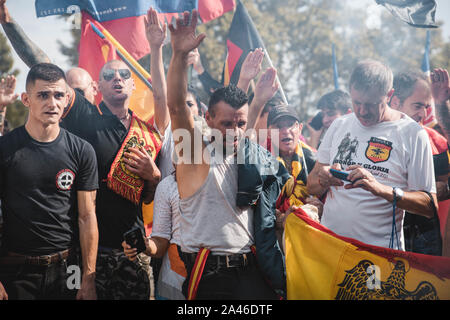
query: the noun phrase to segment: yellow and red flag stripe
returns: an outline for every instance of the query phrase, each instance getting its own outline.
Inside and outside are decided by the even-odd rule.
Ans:
[[[196,296],[198,288],[199,283],[209,254],[210,250],[205,248],[201,248],[197,254],[196,260],[192,269],[189,282],[187,300],[194,300]]]

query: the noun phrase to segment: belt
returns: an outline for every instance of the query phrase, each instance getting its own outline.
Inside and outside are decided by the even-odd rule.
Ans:
[[[71,248],[54,254],[49,255],[35,256],[28,256],[15,253],[9,251],[6,256],[0,257],[0,265],[29,265],[48,266],[63,260],[67,259],[72,252]]]
[[[207,259],[205,266],[207,268],[213,267],[220,268],[234,268],[245,267],[249,265],[254,263],[255,259],[254,254],[250,252],[248,253],[228,255],[216,255],[210,254]],[[196,262],[197,253],[188,253],[182,252],[181,258],[186,263],[192,265]]]

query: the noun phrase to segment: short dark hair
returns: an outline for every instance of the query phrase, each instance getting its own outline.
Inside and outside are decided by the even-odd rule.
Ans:
[[[317,108],[322,110],[327,109],[340,112],[342,114],[347,114],[348,110],[352,108],[352,101],[350,96],[347,92],[338,89],[328,93],[322,96],[319,100],[317,104]]]
[[[214,108],[216,104],[222,101],[228,104],[235,109],[239,109],[248,102],[248,96],[244,91],[232,84],[218,89],[213,92],[210,98],[208,108],[208,112],[214,117]]]
[[[66,83],[66,79],[64,71],[56,65],[49,63],[38,63],[32,67],[28,73],[26,80],[26,90],[28,91],[31,86],[38,80],[42,80],[50,82],[56,82],[63,78]]]
[[[403,104],[404,101],[413,94],[417,81],[422,80],[429,85],[429,80],[425,73],[416,71],[406,71],[398,74],[394,76],[393,84],[394,90],[393,96],[397,96],[400,101],[400,104]]]

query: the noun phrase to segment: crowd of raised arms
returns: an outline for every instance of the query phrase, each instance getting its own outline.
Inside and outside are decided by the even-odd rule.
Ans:
[[[300,208],[309,218],[340,236],[354,239],[369,245],[437,256],[450,256],[449,187],[450,84],[447,70],[435,69],[429,77],[415,69],[393,75],[390,67],[376,60],[363,59],[355,65],[348,81],[348,91],[336,90],[323,95],[317,104],[320,114],[314,121],[301,122],[293,101],[289,106],[280,99],[276,68],[262,70],[263,50],[257,49],[249,53],[243,62],[238,83],[224,86],[212,79],[203,68],[198,51],[206,35],[196,33],[197,11],[183,13],[174,24],[163,25],[152,8],[146,13],[145,30],[151,51],[150,71],[152,79],[154,116],[148,121],[139,118],[131,109],[130,100],[135,87],[132,72],[122,60],[110,60],[103,66],[97,80],[79,67],[63,72],[23,32],[7,11],[5,1],[0,1],[0,21],[7,37],[21,58],[30,68],[21,100],[28,110],[27,122],[11,131],[5,123],[5,112],[17,98],[15,76],[8,76],[0,82],[0,194],[2,223],[0,229],[0,299],[177,299],[286,299],[286,280],[284,234],[287,216]],[[192,64],[210,100],[202,102],[188,83],[188,71]],[[173,55],[166,75],[163,64],[163,44],[169,32]],[[142,208],[152,202],[152,231],[144,225]],[[433,127],[422,124],[427,112],[433,104],[437,121]],[[79,270],[79,279],[72,280],[69,270]],[[97,105],[94,98],[101,94],[103,100]],[[309,135],[301,135],[305,125]],[[250,84],[254,79],[255,83],[249,95]]]

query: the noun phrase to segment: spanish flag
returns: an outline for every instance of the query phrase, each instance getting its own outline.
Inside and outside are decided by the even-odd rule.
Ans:
[[[353,239],[339,236],[335,234],[330,230],[311,220],[301,208],[294,213],[289,215],[286,221],[285,234],[285,241],[287,284],[287,298],[293,300],[445,300],[450,299],[450,258],[432,256],[412,253],[368,245]]]

